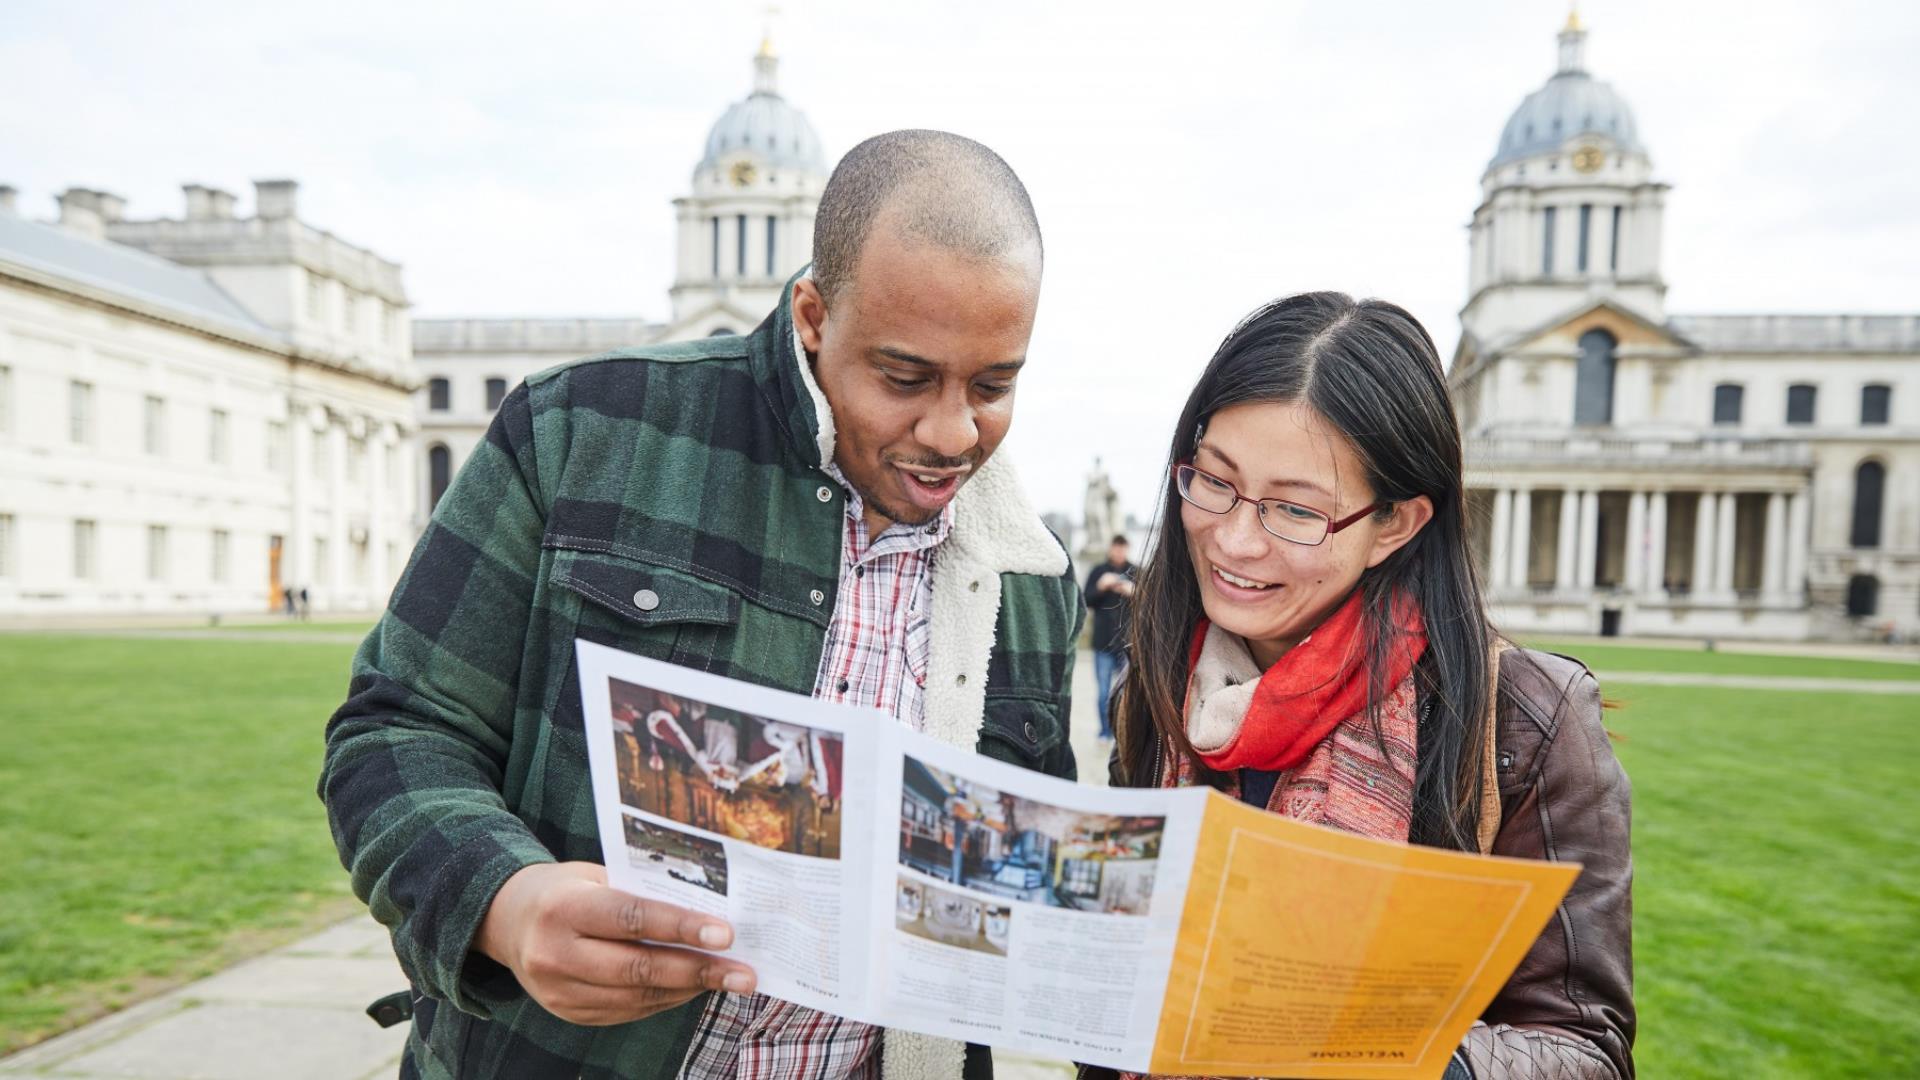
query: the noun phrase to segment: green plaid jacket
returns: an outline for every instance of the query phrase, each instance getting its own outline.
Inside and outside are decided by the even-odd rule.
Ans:
[[[697,669],[810,694],[837,590],[845,495],[820,469],[831,446],[831,419],[800,366],[786,302],[750,335],[618,351],[532,376],[506,398],[486,435],[439,504],[380,621],[355,656],[348,697],[329,722],[319,791],[353,888],[388,929],[416,1001],[402,1077],[669,1077],[675,1075],[707,999],[631,1024],[594,1029],[561,1021],[530,1000],[507,969],[469,950],[485,911],[504,880],[525,865],[552,860],[601,860],[572,645],[576,636]],[[962,488],[954,530],[937,559],[928,711],[965,714],[966,738],[982,754],[1071,779],[1076,774],[1067,735],[1073,650],[1083,610],[1063,552],[1026,507],[998,460]],[[940,635],[941,606],[957,611],[985,596],[984,668]],[[1025,572],[993,573],[993,535],[1025,529],[1052,549],[1010,560]],[[641,588],[660,598],[645,612],[631,602]],[[961,535],[970,518],[980,519],[971,542]],[[970,1075],[984,1055],[968,1053]]]

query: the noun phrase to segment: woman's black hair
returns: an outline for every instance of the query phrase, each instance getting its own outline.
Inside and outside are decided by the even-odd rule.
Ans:
[[[1376,498],[1391,505],[1425,495],[1432,502],[1433,517],[1414,537],[1360,578],[1370,663],[1368,716],[1378,733],[1378,707],[1395,688],[1379,684],[1401,632],[1391,614],[1398,597],[1414,601],[1423,615],[1429,645],[1416,673],[1426,713],[1419,725],[1412,841],[1462,850],[1475,849],[1493,633],[1486,616],[1480,579],[1469,549],[1461,435],[1433,340],[1413,316],[1394,304],[1325,291],[1286,297],[1256,310],[1226,337],[1196,384],[1175,427],[1154,547],[1132,598],[1129,635],[1130,673],[1114,702],[1120,775],[1130,783],[1147,783],[1162,749],[1187,757],[1198,776],[1212,784],[1224,779],[1205,766],[1186,737],[1183,711],[1192,636],[1203,612],[1170,466],[1192,458],[1208,420],[1224,408],[1247,403],[1300,403],[1312,409],[1352,444]]]

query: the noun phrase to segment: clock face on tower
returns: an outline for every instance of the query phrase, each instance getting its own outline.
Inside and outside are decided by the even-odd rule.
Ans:
[[[1575,150],[1572,156],[1572,163],[1574,168],[1581,173],[1591,173],[1597,171],[1604,164],[1605,156],[1604,152],[1600,147],[1592,145],[1584,145]]]
[[[754,181],[757,175],[757,169],[752,161],[743,160],[737,162],[731,167],[730,176],[733,184],[737,187],[746,187]]]

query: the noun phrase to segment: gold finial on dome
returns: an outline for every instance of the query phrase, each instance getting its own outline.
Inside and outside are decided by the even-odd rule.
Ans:
[[[769,5],[764,9],[763,36],[757,54],[759,58],[773,59],[778,57],[773,44],[771,27],[773,19],[780,13],[777,5]]]
[[[1570,32],[1579,32],[1585,29],[1579,14],[1577,2],[1569,4],[1569,14],[1564,30]]]

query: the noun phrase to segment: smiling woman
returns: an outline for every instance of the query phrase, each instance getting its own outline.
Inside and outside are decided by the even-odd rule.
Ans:
[[[1630,1077],[1633,1027],[1627,785],[1601,727],[1597,685],[1576,662],[1510,647],[1489,625],[1467,544],[1461,439],[1438,357],[1428,333],[1399,306],[1322,292],[1281,299],[1250,316],[1223,342],[1188,399],[1171,446],[1158,543],[1133,596],[1130,675],[1118,694],[1114,781],[1135,786],[1211,785],[1265,810],[1385,841],[1584,864],[1551,932],[1543,936],[1461,1045],[1447,1078]]]

